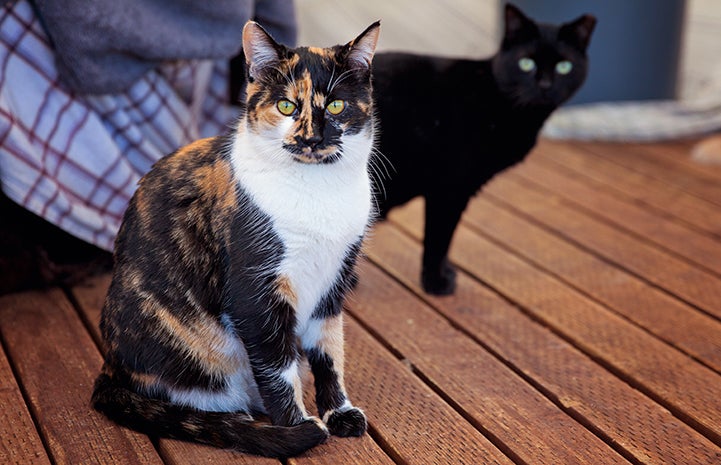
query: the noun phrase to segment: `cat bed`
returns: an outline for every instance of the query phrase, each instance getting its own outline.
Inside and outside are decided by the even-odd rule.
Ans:
[[[589,140],[627,142],[660,141],[698,136],[721,130],[721,67],[719,67],[709,80],[700,86],[692,98],[677,100],[651,101],[603,102],[563,107],[556,111],[546,123],[541,135],[554,139]]]

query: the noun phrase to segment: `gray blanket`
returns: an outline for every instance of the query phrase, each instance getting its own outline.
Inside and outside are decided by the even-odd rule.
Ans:
[[[63,84],[79,93],[111,93],[124,90],[146,72],[162,62],[189,59],[226,59],[237,55],[241,48],[243,24],[249,19],[254,19],[266,28],[277,41],[290,45],[295,45],[297,30],[293,0],[35,0],[34,4],[55,47],[57,65]]]

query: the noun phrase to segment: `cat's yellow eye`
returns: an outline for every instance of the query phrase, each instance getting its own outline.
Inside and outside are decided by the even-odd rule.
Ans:
[[[567,60],[563,60],[563,61],[558,62],[555,67],[555,69],[558,74],[565,75],[569,73],[570,73],[573,68],[573,66],[571,62]]]
[[[339,99],[335,100],[334,100],[328,104],[326,108],[329,113],[333,115],[337,115],[339,114],[345,109],[346,105],[344,101]]]
[[[282,114],[286,116],[290,116],[295,112],[296,108],[296,104],[288,100],[283,99],[278,101],[277,104],[278,111]]]
[[[519,58],[518,65],[521,70],[522,71],[527,73],[532,71],[536,68],[536,64],[534,60],[530,58],[527,57]]]

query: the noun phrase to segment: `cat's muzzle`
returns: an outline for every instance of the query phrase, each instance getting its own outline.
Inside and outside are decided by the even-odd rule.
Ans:
[[[307,146],[303,147],[293,146],[286,146],[286,150],[290,152],[295,160],[302,163],[311,164],[324,164],[336,162],[340,157],[339,151],[336,146],[332,146],[321,148],[317,148],[313,149]]]

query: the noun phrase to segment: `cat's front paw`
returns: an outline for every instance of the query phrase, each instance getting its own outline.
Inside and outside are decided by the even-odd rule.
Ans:
[[[426,293],[437,295],[449,295],[454,293],[456,285],[456,271],[450,264],[446,263],[441,268],[439,272],[431,273],[424,270],[421,278],[423,287]]]
[[[367,429],[367,421],[364,413],[360,408],[354,407],[342,410],[334,410],[328,413],[324,416],[326,425],[331,434],[337,436],[341,437],[360,436],[364,434]]]

